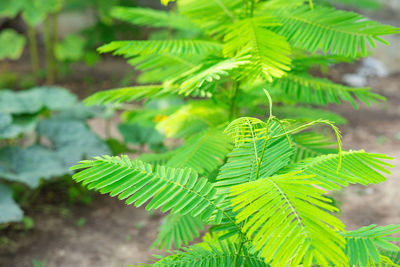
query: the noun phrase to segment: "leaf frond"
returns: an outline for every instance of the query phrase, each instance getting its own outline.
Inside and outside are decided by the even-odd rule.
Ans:
[[[367,55],[367,44],[369,44],[374,48],[376,45],[376,41],[387,43],[379,36],[399,33],[399,29],[391,26],[381,24],[367,19],[361,15],[351,12],[339,10],[329,7],[319,5],[312,9],[305,5],[294,8],[283,7],[278,9],[272,13],[281,20],[282,25],[275,28],[276,32],[287,37],[289,41],[293,46],[310,51],[314,53],[319,49],[326,53],[356,57],[359,52],[363,55]]]
[[[148,200],[152,199],[146,206],[147,211],[160,208],[162,212],[166,212],[170,210],[174,213],[185,215],[189,214],[202,220],[207,222],[211,218],[217,222],[221,220],[223,216],[223,211],[219,208],[219,204],[223,201],[224,197],[218,194],[213,184],[209,183],[206,178],[199,178],[196,172],[188,168],[183,169],[160,166],[154,171],[151,165],[140,161],[132,161],[127,156],[117,157],[104,156],[82,162],[70,169],[85,169],[73,175],[73,179],[78,182],[81,182],[90,189],[98,190],[101,194],[110,194],[110,196],[118,196],[119,199],[126,199],[126,205],[134,204],[137,207],[144,205]]]
[[[188,18],[210,34],[213,35],[219,35],[228,27],[226,26],[237,20],[237,17],[243,4],[242,0],[181,0],[177,2],[178,6],[178,11],[183,15]]]
[[[297,266],[301,263],[308,267],[314,262],[322,266],[329,266],[329,262],[336,266],[342,266],[347,262],[347,258],[343,251],[345,244],[345,239],[337,233],[345,228],[341,221],[329,213],[338,209],[329,204],[329,199],[323,197],[324,191],[314,187],[315,182],[310,175],[306,175],[300,172],[293,172],[282,175],[268,177],[262,176],[260,180],[233,186],[231,192],[233,211],[237,212],[236,223],[244,223],[243,229],[255,248],[273,266]]]
[[[172,77],[179,76],[184,73],[189,69],[195,68],[194,67],[201,62],[202,57],[190,55],[178,56],[173,54],[169,54],[161,54],[143,55],[132,58],[128,60],[129,64],[135,67],[135,69],[142,72],[137,79],[138,82],[143,83],[161,83],[171,78]]]
[[[163,224],[160,226],[157,238],[151,247],[156,247],[160,249],[171,249],[173,246],[177,249],[181,247],[182,245],[186,245],[195,238],[199,237],[199,232],[203,230],[205,226],[203,222],[199,218],[188,215],[170,214],[165,217]]]
[[[209,173],[218,167],[222,162],[226,155],[232,148],[232,143],[229,138],[218,129],[210,129],[197,134],[189,139],[180,147],[174,151],[174,156],[168,161],[167,166],[180,168],[185,167],[191,168],[201,174]]]
[[[239,51],[246,52],[251,56],[250,61],[251,61],[250,72],[252,77],[256,78],[260,76],[264,77],[266,80],[271,81],[275,78],[281,78],[286,72],[290,70],[291,59],[288,57],[291,53],[291,49],[285,38],[273,32],[266,28],[278,25],[277,21],[271,17],[257,17],[238,21],[231,26],[224,39],[224,49],[223,51],[225,56],[231,56]]]
[[[239,266],[267,267],[269,265],[264,262],[263,258],[258,255],[258,253],[254,253],[251,247],[245,245],[239,250],[238,246],[233,242],[221,241],[215,239],[210,242],[200,243],[191,247],[185,248],[181,251],[175,251],[175,254],[169,256],[151,265],[154,266],[172,266],[176,267],[197,266],[234,266],[236,259]]]
[[[383,226],[370,225],[361,228],[357,230],[351,231],[343,234],[346,240],[346,254],[349,255],[350,266],[381,266],[379,265],[388,261],[384,257],[381,253],[381,250],[395,252],[400,250],[400,248],[392,243],[391,242],[400,241],[400,238],[391,237],[390,235],[400,232],[400,225],[391,225]],[[397,266],[395,264],[390,266]]]
[[[139,86],[122,88],[109,90],[105,91],[101,91],[94,94],[84,100],[85,104],[90,105],[95,105],[118,104],[128,102],[135,101],[150,97],[160,93],[163,88],[163,85],[151,85],[147,86]]]
[[[224,191],[228,190],[231,186],[256,180],[260,177],[273,175],[276,172],[290,163],[294,150],[285,136],[278,138],[269,140],[266,134],[271,135],[281,134],[283,132],[278,123],[272,123],[268,129],[264,128],[260,132],[256,133],[252,139],[249,139],[245,142],[238,143],[235,147],[232,152],[228,154],[228,161],[220,169],[220,171],[217,177],[216,187]]]
[[[187,137],[192,136],[210,127],[215,127],[224,123],[227,119],[228,115],[223,106],[214,103],[210,101],[194,101],[185,105],[162,121],[157,124],[156,128],[168,137]]]
[[[280,90],[289,98],[299,102],[320,105],[326,105],[332,103],[340,104],[343,101],[348,101],[356,110],[358,107],[356,100],[358,100],[369,106],[372,103],[376,103],[381,100],[385,100],[385,98],[377,94],[371,92],[370,88],[354,88],[334,83],[327,79],[314,77],[306,73],[290,72],[279,80],[275,80],[270,84],[274,87]]]
[[[241,56],[225,59],[213,60],[202,64],[193,68],[172,80],[168,80],[165,82],[179,85],[178,93],[186,96],[190,95],[199,90],[208,91],[212,91],[208,88],[214,88],[214,85],[221,80],[226,77],[231,76],[232,71],[250,63],[248,56]]]
[[[292,136],[293,140],[293,144],[296,150],[293,156],[293,162],[298,162],[307,158],[311,158],[327,154],[333,154],[338,153],[338,149],[335,148],[336,142],[333,142],[331,137],[321,134],[317,132],[302,132]]]
[[[132,7],[116,6],[111,9],[111,16],[117,19],[131,23],[136,25],[153,27],[160,28],[168,28],[182,30],[188,30],[192,31],[196,29],[196,25],[195,25],[189,20],[185,17],[175,12],[169,12],[150,8]]]
[[[304,174],[310,175],[314,175],[314,179],[318,182],[320,187],[328,190],[337,189],[348,186],[350,184],[363,184],[361,185],[376,184],[385,181],[386,179],[381,173],[391,174],[386,167],[394,167],[383,160],[391,160],[392,158],[385,155],[368,153],[361,150],[359,151],[354,151],[342,152],[342,162],[340,168],[338,169],[340,154],[334,154],[324,155],[313,158],[309,158],[287,167],[284,171],[303,171]]]
[[[102,46],[97,50],[101,53],[113,52],[114,55],[118,55],[128,57],[132,57],[140,55],[163,54],[190,55],[204,55],[213,52],[222,50],[222,46],[218,43],[214,42],[199,40],[148,40],[144,41],[140,40],[141,41],[115,41]]]

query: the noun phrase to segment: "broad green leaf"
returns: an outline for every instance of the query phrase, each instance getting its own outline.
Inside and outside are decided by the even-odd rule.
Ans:
[[[7,29],[0,32],[0,60],[10,59],[13,60],[17,60],[21,55],[25,46],[26,41],[24,36],[19,34],[15,31],[11,29]]]
[[[38,120],[37,116],[33,115],[17,115],[12,117],[10,116],[12,120],[10,124],[3,127],[0,127],[0,139],[4,138],[5,139],[9,139],[18,137],[21,134],[32,132],[34,131],[37,124]]]
[[[62,162],[53,151],[45,147],[36,145],[27,148],[15,147],[16,146],[2,148],[0,151],[0,177],[7,180],[11,181],[24,183],[30,187],[37,187],[41,179],[47,179],[60,176],[68,173],[68,169],[62,164]]]
[[[41,121],[38,126],[38,135],[47,137],[50,141],[57,157],[61,159],[65,167],[67,168],[72,165],[83,159],[87,159],[95,156],[99,156],[105,154],[110,154],[110,150],[105,142],[90,130],[88,126],[83,121],[65,120],[66,121],[50,119]]]
[[[23,216],[23,212],[21,209],[14,200],[13,198],[12,189],[0,183],[0,224],[4,223],[13,222],[18,222],[22,220]]]
[[[62,110],[68,108],[77,103],[76,96],[61,87],[49,87],[46,86],[42,87],[36,87],[29,90],[15,92],[10,90],[4,90],[0,91],[0,112],[14,114],[33,114],[45,109],[56,111]]]
[[[56,58],[60,61],[73,61],[71,62],[82,60],[85,50],[84,52],[86,42],[84,38],[78,35],[71,34],[71,35],[66,36],[62,41],[57,43],[55,49],[55,54]]]
[[[12,123],[12,116],[10,114],[4,113],[0,113],[0,129],[2,129],[8,126]]]
[[[36,26],[46,18],[50,13],[54,13],[58,12],[62,8],[63,0],[18,0],[13,2],[23,1],[23,3],[21,8],[22,14],[23,19],[31,26]]]

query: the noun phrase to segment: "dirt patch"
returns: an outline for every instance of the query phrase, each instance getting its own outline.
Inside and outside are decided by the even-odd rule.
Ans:
[[[80,266],[84,267],[95,266],[126,266],[130,264],[136,264],[147,262],[150,255],[158,251],[148,249],[156,236],[156,230],[161,222],[162,216],[158,214],[150,215],[143,209],[137,209],[131,206],[126,206],[121,201],[105,196],[96,196],[91,206],[76,207],[71,215],[66,215],[37,213],[32,217],[35,221],[35,229],[14,237],[14,241],[9,247],[0,249],[0,266],[8,267],[12,266],[21,267],[33,266],[34,261],[45,263],[47,267],[55,266],[70,267]]]

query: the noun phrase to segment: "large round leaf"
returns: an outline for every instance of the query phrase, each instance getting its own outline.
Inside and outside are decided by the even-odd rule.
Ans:
[[[3,127],[4,128],[8,126],[12,123],[12,117],[11,115],[6,113],[1,113],[0,111],[0,131]]]
[[[57,111],[65,109],[70,107],[77,103],[76,97],[66,89],[59,87],[36,87],[29,90],[16,92],[15,91],[7,90],[0,91],[0,112],[8,113],[13,114],[25,114],[23,113],[31,114],[39,112],[43,109],[47,109]]]
[[[23,217],[23,212],[14,200],[12,194],[12,190],[8,187],[2,184],[0,184],[0,224],[2,223],[13,222],[21,221]]]
[[[76,35],[69,35],[66,37],[60,42],[56,45],[55,50],[55,55],[58,60],[63,61],[78,61],[82,59],[84,55],[84,50],[86,41],[83,37]]]
[[[5,115],[8,115],[10,119],[11,117],[10,123],[7,125],[1,126],[1,121],[0,124],[0,139],[9,139],[18,137],[21,134],[34,131],[35,128],[37,124],[37,116],[33,115],[18,115],[13,117],[8,114]],[[6,114],[4,113],[0,113],[0,122],[1,120],[1,114]]]
[[[23,18],[29,25],[34,26],[38,25],[41,22],[51,13],[54,13],[58,11],[62,8],[63,0],[14,0],[11,2],[23,2],[23,5],[21,9]]]
[[[44,120],[39,123],[38,130],[39,135],[47,137],[52,143],[55,153],[57,153],[58,157],[62,159],[64,164],[67,168],[75,164],[82,159],[87,159],[96,156],[100,156],[104,154],[110,154],[110,151],[107,145],[103,140],[93,133],[85,123],[81,121],[69,120],[61,121],[63,120]]]
[[[25,37],[19,34],[15,31],[11,29],[7,29],[0,32],[0,60],[10,59],[13,60],[17,60],[21,55],[23,51],[25,44]]]
[[[23,183],[31,187],[38,187],[40,179],[47,179],[63,175],[69,172],[63,164],[61,160],[58,158],[56,153],[45,147],[36,145],[27,148],[15,147],[6,147],[0,150],[0,178]]]
[[[4,17],[3,16],[11,18],[15,17],[23,8],[23,7],[25,4],[25,0],[10,1],[6,1],[2,0],[4,1],[0,1],[0,17]]]

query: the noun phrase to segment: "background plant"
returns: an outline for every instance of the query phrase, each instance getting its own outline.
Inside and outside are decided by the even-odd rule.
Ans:
[[[110,152],[107,144],[90,130],[86,123],[88,119],[103,114],[103,109],[96,107],[88,108],[79,103],[76,97],[65,89],[58,87],[38,87],[18,92],[7,90],[0,91],[0,176],[1,180],[0,187],[1,194],[0,204],[1,208],[0,223],[22,221],[23,212],[14,201],[13,187],[17,198],[21,199],[35,194],[30,194],[42,184],[42,179],[49,179],[55,177],[61,177],[71,173],[67,167],[82,159]],[[26,202],[33,201],[29,198]]]

